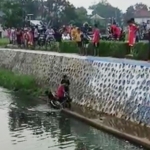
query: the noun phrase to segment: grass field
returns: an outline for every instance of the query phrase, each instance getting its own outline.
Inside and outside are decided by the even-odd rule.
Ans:
[[[7,46],[5,45],[9,44],[9,39],[7,38],[0,38],[0,46]]]

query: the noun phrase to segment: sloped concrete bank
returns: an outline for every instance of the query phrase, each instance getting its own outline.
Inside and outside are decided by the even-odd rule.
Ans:
[[[59,83],[63,74],[67,74],[69,77],[71,82],[70,93],[74,103],[76,106],[83,110],[86,108],[85,114],[87,111],[89,114],[94,112],[96,116],[104,117],[100,115],[103,114],[126,120],[126,122],[131,122],[135,124],[143,124],[146,126],[150,126],[150,64],[146,62],[129,60],[123,59],[105,58],[87,57],[82,57],[77,55],[53,53],[40,51],[34,51],[14,49],[0,49],[0,67],[8,69],[21,74],[27,74],[32,75],[43,85],[49,85],[52,90],[56,90]],[[142,138],[146,138],[145,136]]]

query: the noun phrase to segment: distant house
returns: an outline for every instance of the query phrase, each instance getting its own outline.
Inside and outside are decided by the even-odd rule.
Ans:
[[[148,20],[150,20],[150,11],[143,10],[139,10],[141,11],[138,11],[134,14],[135,22],[139,24],[141,24],[143,22],[147,23]]]
[[[105,23],[105,18],[104,18],[97,14],[94,15],[90,17],[90,18],[93,24],[94,23],[98,23],[102,25],[106,24]]]
[[[106,19],[102,17],[97,14],[94,15],[90,18],[93,20],[102,20]]]

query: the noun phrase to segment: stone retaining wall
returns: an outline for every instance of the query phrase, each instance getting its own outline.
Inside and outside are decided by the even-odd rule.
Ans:
[[[77,55],[65,54],[52,53],[48,52],[36,51],[22,50],[0,49],[0,68],[6,68],[15,72],[18,72],[22,74],[27,74],[35,76],[37,80],[45,84],[49,83],[49,86],[55,91],[63,75],[66,74],[69,76],[71,82],[70,93],[73,99],[73,102],[83,107],[88,107],[93,110],[106,113],[120,118],[124,118],[131,121],[135,122],[142,123],[149,125],[150,123],[150,64],[146,62],[135,61],[122,59],[105,58],[83,57]]]

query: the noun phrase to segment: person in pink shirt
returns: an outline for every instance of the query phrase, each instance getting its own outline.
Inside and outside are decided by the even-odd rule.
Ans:
[[[67,84],[64,83],[62,83],[58,86],[55,97],[57,98],[60,103],[62,103],[65,99],[65,85]]]
[[[94,56],[98,55],[97,54],[97,50],[99,46],[100,36],[100,32],[97,26],[97,24],[95,24],[95,27],[93,33],[93,40],[92,40],[94,48]]]

